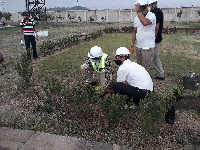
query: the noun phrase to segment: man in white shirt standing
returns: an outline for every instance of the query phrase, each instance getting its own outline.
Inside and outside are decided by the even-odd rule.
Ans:
[[[138,64],[129,60],[130,56],[130,53],[128,49],[124,47],[121,47],[117,49],[115,57],[115,63],[120,66],[117,72],[117,83],[113,84],[113,91],[116,93],[123,94],[121,95],[126,95],[130,98],[134,100],[133,101],[137,106],[139,103],[139,101],[147,96],[148,92],[152,92],[153,90],[153,83],[151,78],[149,74],[145,69],[145,68]]]
[[[137,63],[141,65],[148,71],[150,68],[151,62],[153,58],[153,56],[155,45],[155,34],[156,18],[155,14],[149,11],[148,10],[148,0],[137,0],[137,3],[135,4],[135,8],[137,12],[137,15],[134,20],[134,30],[132,34],[132,40],[131,47],[134,47],[135,40],[137,40],[137,46],[136,44],[137,49],[136,54]]]

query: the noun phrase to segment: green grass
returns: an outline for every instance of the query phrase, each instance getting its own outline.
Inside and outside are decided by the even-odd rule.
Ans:
[[[67,51],[60,54],[55,55],[51,56],[44,61],[41,62],[40,68],[42,77],[46,77],[50,76],[58,78],[58,76],[62,80],[68,81],[67,83],[73,83],[79,84],[80,80],[82,84],[80,68],[79,70],[80,65],[84,63],[87,57],[87,53],[93,45],[97,45],[102,47],[103,51],[109,55],[112,61],[114,58],[115,52],[118,47],[124,46],[126,47],[130,46],[131,40],[131,34],[110,34],[99,38],[96,40],[84,43]],[[200,37],[192,35],[171,34],[169,35],[164,35],[162,45],[160,49],[160,57],[165,71],[166,77],[170,78],[174,83],[172,84],[177,84],[181,85],[182,75],[185,72],[191,71],[194,72],[199,72],[199,61],[196,59],[199,52],[198,45],[194,40],[200,40]],[[132,61],[136,60],[135,53],[131,58]],[[117,68],[113,61],[112,68]],[[191,51],[196,52],[196,54],[191,53]],[[194,39],[192,40],[186,40],[188,39]],[[195,58],[189,58],[193,56]]]
[[[41,62],[40,67],[41,72],[41,76],[44,77],[50,74],[53,77],[60,77],[71,82],[74,82],[81,81],[80,78],[81,78],[80,65],[84,63],[87,58],[87,54],[91,47],[95,45],[102,47],[103,52],[108,53],[106,54],[110,55],[111,60],[114,60],[114,57],[116,49],[121,46],[125,46],[125,47],[129,46],[129,43],[131,43],[131,34],[110,34],[97,39],[97,40],[84,43],[67,51],[60,54],[51,56],[44,61]],[[114,66],[114,61],[113,64]]]
[[[0,36],[4,35],[8,35],[12,34],[12,32],[19,30],[20,30],[20,27],[18,26],[14,26],[16,27],[12,27],[0,28]]]

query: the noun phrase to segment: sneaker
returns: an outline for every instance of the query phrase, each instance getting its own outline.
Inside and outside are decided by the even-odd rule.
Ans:
[[[160,77],[156,76],[152,78],[154,79],[161,80],[165,80],[165,77]]]
[[[36,60],[39,58],[37,57],[35,58],[33,59]]]

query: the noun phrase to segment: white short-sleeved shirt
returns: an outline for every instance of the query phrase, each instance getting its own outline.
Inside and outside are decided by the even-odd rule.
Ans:
[[[155,46],[155,33],[156,21],[156,17],[154,13],[150,12],[149,11],[145,17],[151,20],[151,24],[150,24],[146,26],[143,25],[140,21],[138,17],[136,16],[134,20],[134,27],[137,27],[137,31],[136,35],[137,45],[138,48],[147,49],[156,47]]]
[[[117,72],[117,82],[121,82],[125,81],[130,85],[134,87],[138,87],[140,89],[146,89],[152,91],[153,91],[153,83],[151,78],[149,74],[145,69],[145,68],[138,64],[134,62],[132,62],[128,59],[123,62],[123,63],[119,68]]]

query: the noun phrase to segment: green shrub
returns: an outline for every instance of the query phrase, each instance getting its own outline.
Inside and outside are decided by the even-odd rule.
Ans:
[[[140,108],[144,114],[144,128],[145,130],[149,130],[153,129],[154,126],[158,124],[161,124],[165,122],[165,114],[168,110],[171,107],[168,104],[167,100],[166,100],[161,96],[155,92],[152,92],[144,99],[140,101],[140,105],[139,103]]]
[[[69,47],[74,45],[78,45],[80,43],[80,39],[78,37],[72,36],[74,37],[65,37],[58,40],[56,42],[52,41],[48,40],[50,41],[44,41],[40,46],[40,51],[43,55],[44,56],[49,55],[54,53],[58,50]]]
[[[103,30],[106,34],[110,33],[114,33],[119,32],[119,29],[118,29],[111,27],[110,28],[106,28]]]
[[[177,33],[177,29],[175,25],[172,30],[173,34]]]
[[[113,95],[109,97],[104,100],[99,101],[101,107],[106,114],[106,117],[105,115],[107,122],[108,120],[108,123],[112,125],[112,124],[116,124],[118,123],[120,119],[124,114],[127,110],[128,109],[125,109],[126,102],[127,96],[125,96],[117,94],[113,94]]]
[[[79,103],[84,102],[88,102],[94,104],[95,104],[101,99],[99,95],[96,93],[94,88],[93,87],[87,88],[80,87],[76,87],[72,89],[69,88],[65,90],[63,94],[67,100],[68,99],[70,102]]]
[[[177,85],[172,85],[168,88],[167,92],[167,96],[169,97],[167,97],[169,104],[170,105],[174,105],[174,103],[182,98],[182,94],[183,88],[181,88]]]
[[[21,60],[15,65],[15,69],[17,70],[18,75],[20,75],[25,82],[25,85],[28,86],[29,86],[31,82],[31,78],[33,73],[33,69],[30,59],[27,58],[26,54],[24,54],[21,56]]]
[[[62,94],[61,93],[61,92],[63,88],[63,87],[58,79],[52,78],[51,79],[47,79],[47,83],[44,89],[45,92],[47,96],[54,95]]]
[[[134,29],[134,27],[132,26],[127,27],[125,26],[123,31],[126,33],[132,33]]]

